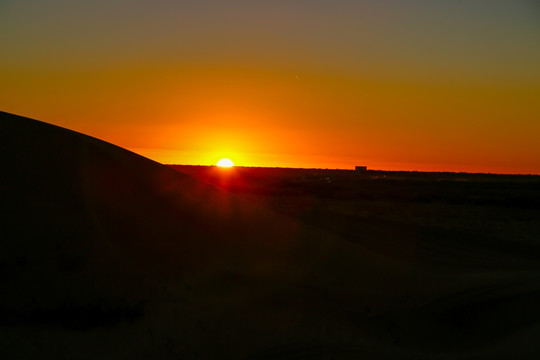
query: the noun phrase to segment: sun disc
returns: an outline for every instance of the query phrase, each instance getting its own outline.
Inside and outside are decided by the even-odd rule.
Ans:
[[[234,164],[231,160],[227,158],[222,158],[224,159],[220,159],[217,163],[217,166],[222,167],[233,167],[234,165]]]

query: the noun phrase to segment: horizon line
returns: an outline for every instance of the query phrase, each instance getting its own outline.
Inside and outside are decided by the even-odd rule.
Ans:
[[[540,174],[510,173],[473,172],[455,171],[433,171],[411,170],[395,170],[373,169],[368,169],[361,171],[364,172],[380,172],[403,173],[414,173],[433,174],[476,175],[485,175],[508,176],[519,176],[540,177]],[[271,169],[279,169],[302,170],[321,170],[344,171],[348,171],[355,172],[355,169],[331,168],[312,168],[294,167],[272,166],[258,166],[238,165],[234,165],[233,168],[248,168]],[[170,164],[162,163],[166,166],[182,166],[205,167],[214,167],[218,168],[219,166],[212,164]]]

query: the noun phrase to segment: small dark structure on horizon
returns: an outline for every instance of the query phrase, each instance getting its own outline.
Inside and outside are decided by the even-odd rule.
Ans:
[[[355,166],[355,172],[358,173],[362,173],[367,171],[367,166]]]

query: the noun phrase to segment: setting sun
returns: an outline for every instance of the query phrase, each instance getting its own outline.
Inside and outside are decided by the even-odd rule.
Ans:
[[[217,162],[217,166],[222,167],[233,167],[234,165],[234,164],[231,160],[227,158],[223,158]]]

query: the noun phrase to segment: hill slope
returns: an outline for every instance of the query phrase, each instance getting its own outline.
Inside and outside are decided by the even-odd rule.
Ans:
[[[187,354],[205,352],[200,347],[208,341],[197,324],[210,312],[212,321],[225,321],[227,326],[243,323],[239,315],[245,311],[254,311],[257,316],[266,316],[269,306],[257,302],[269,296],[302,290],[297,283],[308,284],[315,269],[323,269],[333,242],[292,220],[238,198],[228,193],[118,147],[78,133],[23,117],[0,113],[0,163],[3,170],[1,181],[2,213],[2,237],[0,258],[3,292],[0,306],[1,326],[29,329],[43,341],[56,331],[80,335],[79,331],[113,331],[126,322],[136,326],[163,328],[161,321],[151,326],[146,323],[153,316],[172,316],[164,312],[171,297],[177,301],[188,301],[179,311],[193,321],[175,324],[174,331],[191,331],[194,338],[180,344]],[[283,324],[279,321],[254,318],[244,320],[244,326],[237,329],[246,339],[229,345],[229,351],[239,351],[248,355],[256,351],[243,343],[258,337],[248,327],[260,327],[263,333]],[[8,338],[16,354],[18,344],[28,351],[44,352],[26,339]],[[219,329],[215,342],[228,341],[229,330]],[[153,341],[162,342],[164,338],[150,340],[146,333],[141,342],[151,348]],[[260,341],[274,347],[276,342],[261,335]],[[46,341],[61,341],[63,335]],[[213,349],[207,357],[217,356]],[[287,306],[276,305],[280,312]]]
[[[302,263],[298,258],[313,251],[306,248],[305,231],[298,223],[265,209],[239,199],[232,195],[121,148],[81,134],[30,119],[1,113],[2,210],[5,215],[3,219],[2,263],[6,273],[27,276],[27,287],[34,283],[41,298],[46,297],[41,290],[50,277],[67,281],[58,291],[69,299],[71,286],[79,287],[79,276],[101,276],[99,287],[112,286],[107,291],[119,291],[117,280],[134,281],[137,288],[155,283],[156,279],[175,278],[189,274],[194,277],[229,272],[272,277],[293,271]],[[20,289],[20,278],[14,277],[13,289]],[[13,303],[19,306],[27,300],[21,298]],[[61,296],[55,292],[55,301]]]

